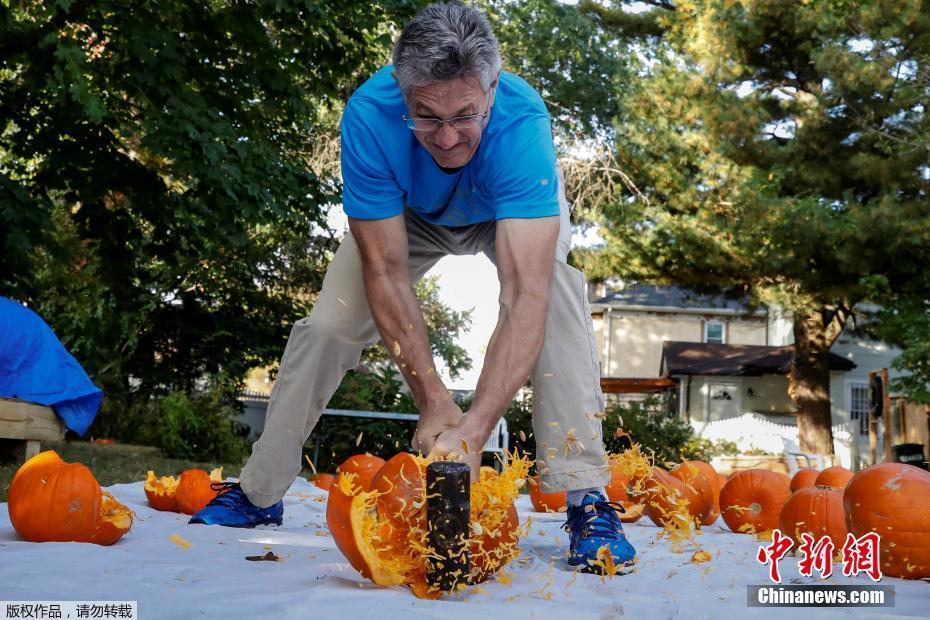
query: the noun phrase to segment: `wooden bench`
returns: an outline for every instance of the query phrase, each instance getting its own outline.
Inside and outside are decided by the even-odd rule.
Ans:
[[[39,453],[41,449],[41,441],[59,441],[64,438],[66,427],[52,408],[20,400],[0,398],[0,452],[24,461]]]

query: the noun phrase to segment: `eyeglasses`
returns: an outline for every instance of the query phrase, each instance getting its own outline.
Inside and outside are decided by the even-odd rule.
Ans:
[[[490,102],[491,90],[489,89],[486,109],[484,113],[458,116],[447,119],[443,119],[426,117],[409,117],[405,115],[402,116],[408,127],[410,129],[416,132],[431,133],[439,130],[443,124],[448,124],[451,128],[463,130],[473,128],[479,125],[488,117],[490,110]]]

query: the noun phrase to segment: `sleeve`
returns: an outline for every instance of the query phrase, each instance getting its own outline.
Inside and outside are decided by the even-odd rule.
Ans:
[[[496,219],[515,218],[535,218],[560,215],[555,149],[548,117],[541,115],[515,125],[499,138],[500,142],[493,151],[505,154],[499,162],[498,169],[492,177],[491,189],[496,209]]]
[[[350,98],[343,115],[341,125],[341,165],[343,181],[343,207],[347,216],[358,219],[383,219],[403,213],[403,191],[398,185],[389,163],[368,122],[375,114],[373,106],[367,102]]]

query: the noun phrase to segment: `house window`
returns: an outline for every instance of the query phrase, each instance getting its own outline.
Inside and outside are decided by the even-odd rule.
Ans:
[[[849,412],[852,420],[858,420],[859,435],[868,435],[868,431],[870,410],[869,407],[869,387],[867,382],[857,382],[849,384],[850,388],[849,395]]]
[[[714,343],[725,344],[725,324],[721,321],[705,321],[704,340],[707,343]]]

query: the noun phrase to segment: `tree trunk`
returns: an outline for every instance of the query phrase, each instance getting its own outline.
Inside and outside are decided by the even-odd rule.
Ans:
[[[822,310],[795,317],[793,328],[794,336],[794,359],[789,372],[789,394],[795,405],[798,417],[799,439],[800,447],[803,452],[826,455],[833,455],[832,417],[831,412],[829,354],[830,348],[844,327],[849,314],[841,309],[834,311]]]

